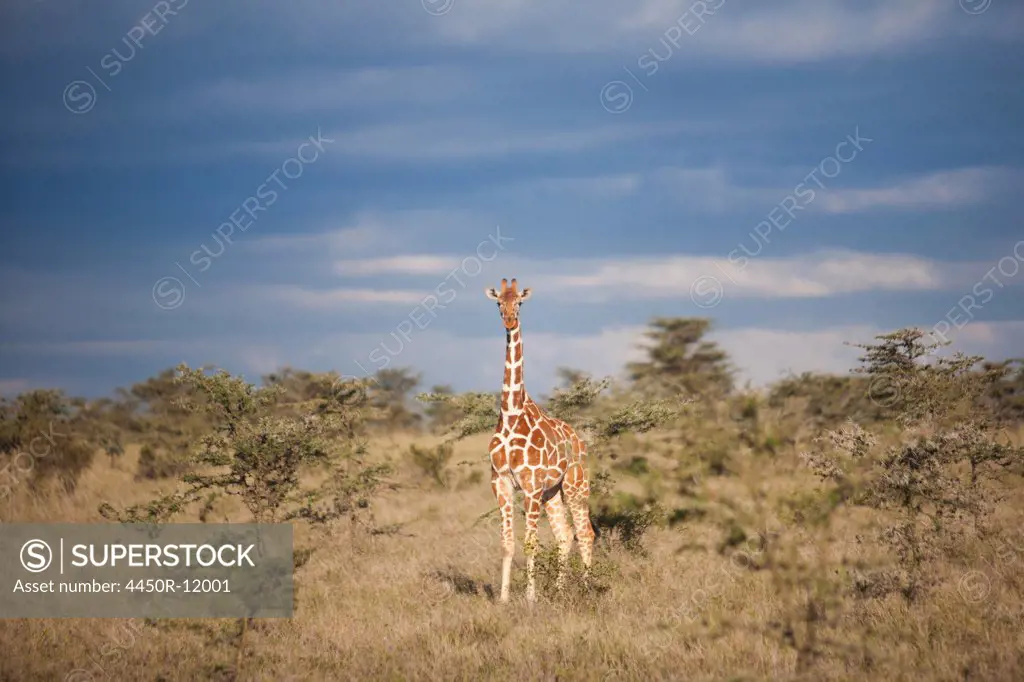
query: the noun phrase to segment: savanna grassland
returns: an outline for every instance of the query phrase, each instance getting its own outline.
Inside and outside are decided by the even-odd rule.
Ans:
[[[518,517],[512,603],[497,604],[501,551],[486,451],[497,416],[495,394],[457,394],[442,385],[422,394],[413,369],[387,369],[364,381],[286,369],[252,384],[228,374],[184,367],[169,370],[102,400],[81,400],[53,391],[33,391],[2,403],[0,517],[5,522],[228,521],[294,524],[296,608],[292,619],[126,620],[0,619],[0,680],[417,680],[1024,680],[1024,372],[1020,362],[966,357],[935,347],[916,329],[863,340],[861,365],[848,376],[801,374],[756,391],[735,386],[728,356],[707,337],[707,319],[652,320],[648,359],[626,367],[627,380],[611,384],[565,368],[562,389],[542,399],[546,409],[575,425],[589,442],[593,518],[600,531],[593,571],[585,579],[574,553],[567,590],[554,591],[557,560],[547,522],[541,520],[540,599],[531,606],[523,598],[522,516]],[[48,431],[60,434],[44,457],[21,457],[31,439]]]

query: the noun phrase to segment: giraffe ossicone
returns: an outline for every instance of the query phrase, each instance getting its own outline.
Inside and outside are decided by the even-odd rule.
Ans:
[[[496,302],[506,331],[506,351],[500,415],[489,449],[492,472],[491,484],[501,515],[501,534],[503,554],[500,601],[509,601],[511,568],[515,548],[513,519],[515,490],[523,492],[525,516],[524,550],[527,564],[527,601],[536,601],[535,560],[537,545],[537,529],[542,507],[546,514],[559,547],[559,563],[558,588],[564,585],[566,564],[572,547],[574,528],[583,564],[588,571],[591,565],[595,533],[590,521],[589,508],[590,487],[586,467],[586,446],[572,427],[563,421],[545,414],[526,392],[523,376],[523,348],[519,317],[520,306],[533,294],[530,288],[519,289],[514,277],[510,282],[502,278],[501,289],[490,288],[485,290],[487,297]],[[566,506],[572,518],[572,527],[566,517]]]

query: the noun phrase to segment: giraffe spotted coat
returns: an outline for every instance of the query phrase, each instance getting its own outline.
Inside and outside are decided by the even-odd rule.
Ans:
[[[514,278],[510,285],[503,279],[500,293],[494,289],[487,290],[488,297],[497,302],[506,331],[506,354],[500,417],[490,444],[492,486],[502,517],[501,531],[503,555],[501,601],[508,601],[511,566],[514,549],[514,494],[517,489],[523,493],[526,522],[524,549],[527,560],[527,600],[534,601],[536,597],[534,561],[537,546],[537,527],[543,507],[559,547],[561,563],[558,585],[563,585],[565,564],[573,542],[573,525],[584,565],[590,568],[595,534],[589,519],[589,484],[586,468],[586,446],[572,427],[565,422],[545,414],[526,392],[523,376],[523,352],[519,316],[520,305],[532,294],[528,287],[520,291]],[[566,506],[572,517],[572,527],[566,517]]]

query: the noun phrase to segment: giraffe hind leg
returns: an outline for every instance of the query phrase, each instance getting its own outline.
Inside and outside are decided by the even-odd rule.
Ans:
[[[544,503],[545,509],[552,531],[558,544],[559,558],[558,573],[556,583],[556,588],[559,592],[564,588],[564,584],[568,558],[573,543],[573,535],[561,494],[552,497]]]
[[[574,464],[567,473],[563,486],[566,503],[572,516],[581,557],[584,565],[588,570],[591,566],[594,540],[597,534],[590,518],[589,501],[590,489],[582,465]]]

